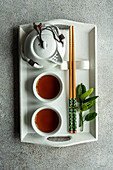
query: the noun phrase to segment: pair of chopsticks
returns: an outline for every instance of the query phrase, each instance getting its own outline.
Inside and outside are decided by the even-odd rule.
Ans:
[[[74,26],[72,26],[72,42],[71,39],[71,26],[69,26],[69,133],[77,133],[77,129],[76,114],[76,87],[75,72],[75,50],[74,35]]]

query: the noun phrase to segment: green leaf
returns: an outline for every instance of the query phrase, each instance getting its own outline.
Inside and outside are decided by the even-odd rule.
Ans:
[[[83,103],[81,107],[82,109],[82,111],[84,111],[88,110],[88,108],[87,104]]]
[[[77,110],[81,112],[83,111],[77,107],[76,108]]]
[[[89,109],[95,104],[95,101],[93,101],[89,103],[91,104],[88,106],[88,110]]]
[[[91,109],[90,108],[95,104],[94,100],[93,102],[85,103],[83,103],[81,107],[83,112],[84,111]]]
[[[78,85],[77,88],[77,101],[80,102],[81,101],[80,96],[84,93],[86,92],[86,88],[84,84],[83,85],[82,83]]]
[[[82,89],[82,94],[86,92],[86,88],[84,84],[81,83]]]
[[[85,120],[88,121],[90,121],[96,118],[97,114],[96,112],[92,112],[90,113],[85,116]]]
[[[83,101],[83,103],[85,103],[93,101],[100,96],[92,96],[94,97],[89,97],[89,98]]]
[[[80,96],[81,101],[84,101],[86,97],[87,97],[93,92],[93,88],[90,89],[84,93]]]
[[[77,101],[80,102],[80,97],[82,93],[82,87],[80,83],[77,87]]]

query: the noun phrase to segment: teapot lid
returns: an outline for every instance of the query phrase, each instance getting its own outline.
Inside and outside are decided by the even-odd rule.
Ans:
[[[42,48],[39,38],[39,35],[34,36],[33,41],[32,39],[31,47],[34,54],[34,55],[38,55],[36,56],[43,59],[51,58],[49,57],[53,56],[56,51],[57,45],[55,40],[51,34],[51,32],[49,31],[43,31],[42,35],[40,36],[42,36],[43,44],[44,44]]]

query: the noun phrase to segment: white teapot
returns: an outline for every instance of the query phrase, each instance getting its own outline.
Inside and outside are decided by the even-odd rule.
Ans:
[[[62,64],[64,55],[65,55],[65,38],[62,33],[61,35],[59,28],[58,27],[54,25],[44,24],[43,25],[41,24],[38,25],[34,24],[34,30],[31,31],[27,36],[25,40],[24,45],[22,49],[22,58],[26,61],[31,65],[36,68],[48,68],[58,65]]]

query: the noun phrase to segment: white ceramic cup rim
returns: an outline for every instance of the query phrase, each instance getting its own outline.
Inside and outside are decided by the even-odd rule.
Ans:
[[[41,101],[46,102],[50,102],[55,100],[59,98],[61,95],[63,91],[63,84],[62,80],[59,76],[59,75],[56,74],[51,72],[46,72],[39,74],[35,79],[33,83],[33,92],[37,99],[39,99]],[[56,77],[60,84],[60,90],[56,97],[55,97],[51,99],[45,99],[41,97],[38,93],[36,89],[36,85],[38,81],[41,77],[45,76],[46,75],[50,75],[55,77],[55,79]]]
[[[55,109],[49,106],[44,106],[39,108],[33,113],[31,121],[32,126],[36,133],[40,134],[39,135],[47,137],[47,136],[51,136],[57,133],[58,133],[58,132],[61,128],[62,124],[63,120],[62,122],[62,117],[60,113]],[[56,112],[59,118],[59,123],[56,129],[53,131],[49,133],[46,133],[39,130],[35,123],[35,117],[41,109],[42,111],[44,109],[50,109]]]

